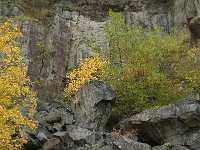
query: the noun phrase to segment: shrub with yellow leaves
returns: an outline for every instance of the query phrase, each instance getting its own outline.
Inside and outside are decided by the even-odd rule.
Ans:
[[[99,71],[103,71],[105,65],[109,63],[108,62],[104,60],[101,59],[97,53],[96,52],[92,58],[87,58],[82,62],[78,68],[73,70],[71,73],[67,74],[67,78],[69,79],[69,82],[67,87],[65,91],[66,91],[66,93],[70,95],[77,91],[83,84],[91,80],[98,80],[98,73]]]
[[[34,92],[32,92],[30,88],[31,84],[30,80],[27,76],[27,65],[22,62],[20,55],[20,49],[17,45],[16,39],[21,35],[19,28],[13,26],[11,20],[7,21],[7,22],[0,24],[0,149],[10,150],[14,150],[21,149],[23,145],[27,142],[26,138],[23,133],[24,128],[34,129],[36,125],[34,121],[31,119],[31,115],[32,115],[36,107],[36,96]],[[26,108],[28,111],[26,115],[27,116],[23,116],[19,110]]]

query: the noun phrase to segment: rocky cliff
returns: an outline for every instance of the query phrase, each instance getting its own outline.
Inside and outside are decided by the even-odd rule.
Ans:
[[[186,0],[162,1],[156,4],[156,0],[125,0],[121,1],[111,0],[61,0],[57,2],[54,11],[49,17],[48,23],[44,23],[43,20],[28,16],[26,12],[20,5],[24,0],[13,0],[8,3],[8,1],[1,1],[0,6],[1,10],[0,14],[0,18],[4,20],[11,17],[20,25],[23,36],[20,40],[22,50],[21,54],[28,65],[28,74],[34,83],[33,88],[37,92],[39,100],[38,110],[35,117],[39,122],[39,127],[37,133],[31,133],[27,132],[31,142],[27,149],[33,149],[33,144],[35,149],[43,148],[44,149],[100,149],[104,150],[115,149],[120,149],[124,150],[133,149],[167,149],[179,150],[186,149],[196,150],[200,149],[199,144],[199,102],[194,100],[189,101],[167,107],[158,111],[149,112],[134,116],[124,121],[120,126],[120,130],[133,129],[138,131],[138,135],[133,138],[128,138],[124,136],[120,136],[116,139],[113,133],[105,133],[104,128],[110,114],[111,108],[115,100],[115,95],[110,86],[105,83],[96,82],[88,83],[82,87],[75,97],[80,101],[70,106],[62,102],[63,97],[62,93],[66,83],[66,73],[79,65],[82,60],[88,56],[92,55],[93,46],[96,42],[102,48],[108,46],[103,28],[104,24],[107,23],[109,7],[116,11],[120,11],[124,13],[125,21],[129,24],[137,23],[149,31],[161,26],[169,34],[175,26],[189,33],[191,37],[191,43],[195,46],[199,47],[200,31],[200,0]],[[164,122],[167,126],[162,126]],[[142,132],[141,127],[145,129]],[[164,144],[169,146],[160,146]],[[180,109],[178,114],[177,109]],[[147,118],[154,118],[152,120]]]
[[[111,1],[113,0],[105,1],[104,0],[98,1],[88,1],[84,0],[76,1],[60,1],[58,6],[55,8],[54,12],[51,16],[48,24],[44,24],[41,20],[39,21],[35,18],[26,15],[20,7],[17,7],[19,2],[24,0],[19,0],[15,1],[12,1],[12,5],[5,3],[0,3],[1,10],[0,18],[4,20],[9,17],[13,17],[21,26],[23,34],[23,38],[21,39],[22,55],[27,63],[29,64],[28,74],[34,83],[34,87],[39,97],[43,102],[62,98],[62,93],[61,92],[65,86],[65,76],[66,72],[78,66],[79,63],[86,57],[91,54],[92,44],[97,43],[102,47],[104,47],[108,44],[105,39],[105,34],[102,26],[106,23],[109,7],[116,11],[120,11],[124,12],[125,19],[128,24],[138,23],[147,30],[152,30],[158,27],[162,27],[166,32],[170,33],[175,26],[188,32],[191,36],[191,40],[192,44],[198,46],[199,44],[199,12],[200,5],[198,0],[175,0],[174,4],[169,4],[164,1],[163,2],[154,4],[151,0],[147,1],[139,0]]]

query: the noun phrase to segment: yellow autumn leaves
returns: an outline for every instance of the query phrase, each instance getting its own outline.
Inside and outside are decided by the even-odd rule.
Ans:
[[[77,91],[83,84],[91,80],[95,80],[99,79],[97,74],[99,70],[100,71],[103,71],[104,66],[109,63],[107,61],[103,60],[99,57],[97,53],[96,52],[92,58],[87,58],[82,62],[78,68],[73,70],[71,73],[67,74],[67,79],[68,77],[69,81],[68,85],[66,89],[66,93],[68,93],[70,95]]]
[[[17,44],[16,39],[20,37],[21,33],[17,27],[13,27],[11,19],[10,20],[0,25],[0,149],[10,150],[14,150],[21,149],[23,145],[27,142],[25,137],[23,133],[24,128],[34,129],[36,124],[31,118],[31,116],[36,107],[36,95],[31,91],[30,87],[31,83],[29,78],[26,76],[27,68],[26,64],[22,62],[20,55],[20,49]],[[21,114],[20,109],[28,110],[27,111],[26,117]]]

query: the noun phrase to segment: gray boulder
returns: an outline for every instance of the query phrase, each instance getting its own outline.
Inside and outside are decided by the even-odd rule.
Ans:
[[[53,138],[49,140],[45,143],[44,142],[43,149],[44,150],[64,150],[64,146],[60,140],[59,138]]]
[[[156,110],[146,111],[139,114],[133,115],[126,119],[121,122],[121,130],[128,130],[133,129],[138,131],[138,140],[146,143],[150,143],[152,145],[162,145],[162,143],[168,143],[171,145],[185,145],[197,150],[200,146],[199,136],[200,124],[200,101],[192,99],[186,99],[178,102],[179,103],[169,105],[161,108],[162,109]]]
[[[115,102],[115,100],[116,96],[114,91],[111,87],[107,82],[94,80],[87,83],[82,86],[76,94],[75,97],[77,103],[73,104],[73,106],[71,106],[75,109],[73,110],[75,119],[77,120],[76,124],[84,128],[86,128],[92,130],[103,130],[107,122],[109,117],[110,117],[112,106]]]
[[[73,129],[72,130],[69,134],[69,137],[74,141],[77,143],[80,143],[81,146],[81,144],[85,145],[83,144],[88,144],[93,145],[95,142],[95,133],[87,129],[82,128],[78,127]]]
[[[60,111],[59,111],[56,109],[52,109],[48,114],[46,118],[46,121],[50,123],[53,123],[60,122],[61,118],[61,114]]]
[[[120,136],[119,139],[116,140],[113,145],[113,150],[151,150],[151,146],[147,145],[149,144],[141,143],[134,141],[133,140],[128,138],[124,136]]]

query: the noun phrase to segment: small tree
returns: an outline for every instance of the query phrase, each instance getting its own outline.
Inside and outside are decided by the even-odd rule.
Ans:
[[[110,12],[110,22],[105,26],[106,36],[110,44],[109,55],[111,64],[107,68],[102,75],[102,78],[109,81],[116,90],[118,99],[113,111],[116,116],[121,116],[131,112],[138,112],[148,108],[157,107],[172,103],[189,94],[192,90],[196,90],[200,88],[199,77],[200,70],[194,65],[195,53],[195,49],[191,49],[187,41],[188,37],[182,32],[177,32],[175,31],[169,35],[164,33],[160,30],[156,30],[153,32],[146,32],[140,27],[136,25],[130,26],[124,23],[123,14]]]
[[[36,106],[36,98],[35,93],[32,92],[30,88],[30,79],[26,76],[27,68],[26,64],[22,62],[20,55],[20,49],[17,45],[17,42],[14,40],[21,34],[18,28],[12,26],[12,21],[8,21],[0,25],[0,149],[10,150],[14,150],[21,149],[23,145],[27,142],[24,134],[23,133],[23,128],[28,128],[32,129],[35,128],[35,122],[31,119],[30,119]],[[29,111],[26,117],[21,114],[20,110],[26,107]]]

